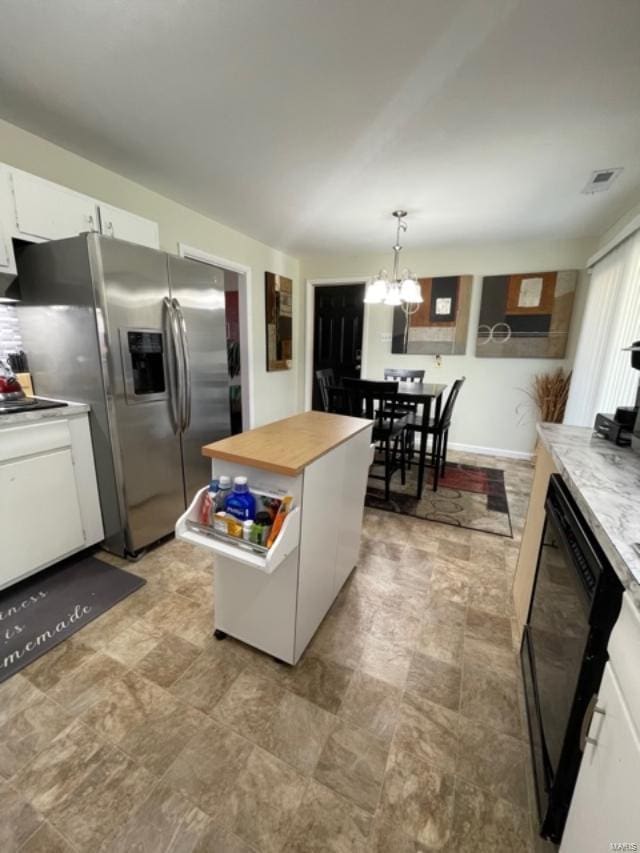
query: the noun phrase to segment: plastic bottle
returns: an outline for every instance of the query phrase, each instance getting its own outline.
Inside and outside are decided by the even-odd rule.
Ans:
[[[224,511],[225,509],[226,500],[231,492],[231,480],[229,476],[225,475],[220,475],[218,482],[218,490],[216,494],[215,507],[215,512]]]
[[[254,522],[250,519],[248,519],[243,522],[243,540],[250,541],[251,536],[251,532]]]
[[[256,508],[256,502],[254,497],[249,490],[247,478],[243,476],[236,476],[234,480],[233,492],[225,499],[225,510],[228,514],[241,521],[252,520],[255,518]]]

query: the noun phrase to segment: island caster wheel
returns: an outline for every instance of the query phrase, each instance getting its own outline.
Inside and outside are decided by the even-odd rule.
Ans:
[[[216,640],[221,641],[227,638],[228,635],[223,631],[215,628],[213,637],[214,636]]]

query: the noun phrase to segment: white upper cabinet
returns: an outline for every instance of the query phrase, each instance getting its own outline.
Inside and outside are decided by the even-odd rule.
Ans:
[[[101,233],[108,236],[157,249],[159,248],[159,231],[157,223],[127,211],[108,205],[100,203],[99,208]]]
[[[46,240],[61,239],[74,236],[84,232],[97,230],[97,205],[95,200],[61,186],[29,174],[16,170],[10,170],[14,208],[16,235],[27,239]]]
[[[4,272],[8,271],[11,268],[13,259],[12,258],[9,251],[9,247],[3,225],[2,221],[0,219],[0,269]]]

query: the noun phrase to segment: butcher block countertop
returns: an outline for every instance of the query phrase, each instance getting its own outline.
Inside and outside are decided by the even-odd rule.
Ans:
[[[290,476],[297,476],[310,464],[353,436],[371,426],[372,421],[364,419],[313,411],[310,411],[271,423],[207,445],[202,448],[203,455]]]

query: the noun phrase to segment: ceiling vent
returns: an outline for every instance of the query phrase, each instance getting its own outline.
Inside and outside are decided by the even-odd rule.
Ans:
[[[591,194],[608,190],[619,174],[623,171],[622,167],[613,168],[598,170],[593,172],[589,180],[581,192],[587,194]]]

